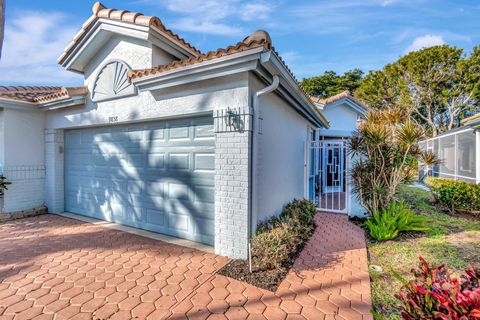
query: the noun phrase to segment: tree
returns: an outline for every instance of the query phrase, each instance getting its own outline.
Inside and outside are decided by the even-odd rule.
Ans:
[[[300,84],[305,91],[310,95],[322,98],[330,97],[343,91],[348,90],[352,92],[357,89],[363,76],[363,72],[359,69],[355,69],[346,72],[342,75],[338,75],[333,71],[326,71],[323,75],[309,78],[303,78]]]
[[[426,165],[433,165],[437,163],[436,157],[431,152],[423,151],[417,144],[425,137],[423,128],[410,119],[405,119],[399,109],[374,110],[367,114],[365,120],[359,124],[358,128],[349,141],[349,151],[353,157],[353,165],[350,173],[355,191],[361,203],[370,213],[379,212],[389,207],[393,201],[399,185],[405,184],[413,181],[417,167],[417,160],[421,159]]]
[[[0,0],[0,60],[1,58],[2,49],[4,37],[5,13],[5,0]]]
[[[461,49],[445,45],[427,48],[407,54],[394,63],[386,65],[382,70],[370,72],[364,79],[354,94],[373,108],[379,109],[392,108],[398,109],[403,116],[410,117],[427,128],[428,133],[434,136],[458,126],[461,119],[467,116],[476,109],[479,103],[480,67],[480,47],[475,48],[468,59]]]

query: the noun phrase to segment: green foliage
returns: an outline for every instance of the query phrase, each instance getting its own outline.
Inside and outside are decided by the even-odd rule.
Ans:
[[[363,76],[363,72],[359,69],[355,69],[346,72],[342,75],[338,75],[333,71],[326,71],[323,75],[309,78],[302,79],[300,85],[308,94],[317,97],[324,98],[329,97],[344,91],[348,90],[352,92],[358,88]]]
[[[1,175],[0,176],[0,195],[3,195],[4,190],[8,190],[8,185],[11,185],[11,182],[7,181],[7,179],[3,174]]]
[[[258,226],[256,235],[251,239],[253,264],[260,269],[271,269],[284,267],[290,263],[294,254],[300,250],[313,233],[315,227],[314,218],[316,211],[315,205],[307,200],[294,200],[286,206],[279,216],[275,216]]]
[[[386,241],[394,239],[398,236],[399,230],[396,228],[395,213],[388,210],[385,212],[374,212],[370,218],[365,222],[365,225],[368,229],[372,238],[378,241]]]
[[[399,291],[402,284],[395,276],[393,269],[406,279],[411,280],[410,270],[418,265],[418,255],[422,256],[432,263],[439,265],[444,262],[456,273],[460,273],[469,266],[469,261],[480,261],[480,242],[471,241],[480,236],[480,219],[463,215],[454,215],[448,214],[436,207],[431,191],[411,186],[401,186],[397,193],[396,198],[404,201],[415,212],[428,217],[430,230],[416,237],[401,237],[395,241],[383,242],[367,241],[370,264],[377,265],[383,268],[384,272],[375,272],[370,270],[373,304],[376,311],[387,320],[400,320],[399,300],[394,297],[394,293]],[[470,240],[465,243],[465,237]]]
[[[371,213],[382,210],[392,203],[398,186],[412,181],[417,170],[416,159],[421,158],[425,161],[433,161],[434,163],[424,162],[429,165],[435,164],[435,158],[426,157],[426,152],[421,150],[418,146],[418,142],[424,137],[423,129],[411,121],[403,119],[401,114],[392,108],[387,110],[374,110],[368,113],[365,120],[358,128],[349,141],[349,149],[352,156],[356,157],[350,172],[356,193],[363,206]]]
[[[431,47],[409,53],[393,63],[386,65],[381,71],[372,71],[367,74],[355,92],[355,96],[376,109],[388,109],[392,108],[400,110],[405,117],[411,117],[426,128],[430,134],[436,135],[459,125],[459,121],[479,108],[480,96],[480,47],[474,48],[470,56],[465,56],[462,49],[444,45]]]
[[[415,214],[411,209],[407,208],[404,202],[392,202],[389,207],[380,211],[375,211],[369,219],[365,223],[365,225],[374,239],[378,241],[383,241],[392,240],[396,238],[400,232],[409,231],[426,231],[430,228],[426,225],[429,219],[423,216]]]
[[[401,302],[401,315],[404,320],[443,319],[459,320],[466,319],[480,319],[480,289],[479,285],[480,267],[473,264],[458,278],[452,276],[452,272],[446,269],[445,265],[435,266],[430,265],[426,260],[420,257],[420,264],[418,268],[411,270],[416,279],[408,281],[398,274],[396,276],[403,284],[402,288],[396,296]]]
[[[480,185],[473,184],[461,181],[457,181],[448,179],[428,177],[425,181],[432,191],[437,202],[446,207],[452,214],[458,211],[467,212],[473,212],[478,213],[480,210]]]

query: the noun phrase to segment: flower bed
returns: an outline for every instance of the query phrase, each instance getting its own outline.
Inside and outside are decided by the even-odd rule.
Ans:
[[[240,260],[234,260],[222,269],[219,273],[254,285],[268,290],[275,291],[279,284],[285,277],[296,258],[312,234],[315,228],[314,218],[316,211],[315,205],[306,200],[294,200],[286,206],[279,216],[275,216],[258,226],[256,234],[251,238],[252,272],[250,270],[248,261]]]

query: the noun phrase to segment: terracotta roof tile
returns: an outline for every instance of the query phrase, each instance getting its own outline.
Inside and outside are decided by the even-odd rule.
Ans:
[[[347,90],[344,91],[335,95],[331,96],[327,98],[320,98],[312,96],[311,95],[311,99],[314,103],[327,104],[334,102],[343,98],[349,97],[351,98],[352,97],[351,93]]]
[[[202,62],[207,61],[241,52],[260,47],[263,47],[268,50],[272,48],[271,40],[267,32],[260,30],[234,45],[224,48],[218,49],[215,51],[211,51],[207,53],[199,55],[200,56],[181,60],[176,60],[164,65],[160,65],[152,68],[132,70],[129,73],[130,80],[151,75],[156,74],[170,70],[175,69]]]
[[[92,8],[93,14],[83,25],[81,29],[74,37],[72,42],[67,46],[62,54],[57,61],[58,63],[62,63],[66,57],[71,51],[78,41],[84,37],[87,31],[93,23],[95,21],[99,18],[101,18],[125,22],[148,27],[152,27],[157,29],[171,39],[177,42],[184,47],[189,50],[192,54],[199,55],[202,53],[192,45],[169,29],[165,27],[159,18],[154,16],[147,16],[141,13],[131,12],[125,10],[109,9],[99,2],[96,2]]]
[[[368,109],[366,105],[355,97],[353,96],[349,90],[345,90],[345,91],[329,97],[327,98],[320,98],[312,96],[310,96],[311,101],[318,104],[327,105],[337,101],[344,98],[348,98],[354,101],[361,106],[366,109]]]
[[[87,88],[83,87],[70,87],[48,86],[0,86],[0,99],[7,99],[38,104],[60,100],[75,96],[85,96],[87,93]]]

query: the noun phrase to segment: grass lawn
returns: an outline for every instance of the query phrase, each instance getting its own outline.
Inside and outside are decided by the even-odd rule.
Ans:
[[[397,307],[398,303],[394,295],[399,289],[401,285],[393,276],[391,270],[395,270],[406,278],[411,279],[410,270],[418,265],[418,257],[422,256],[428,261],[435,264],[446,263],[447,267],[456,272],[462,271],[468,266],[470,261],[480,261],[480,217],[475,218],[465,215],[452,216],[443,212],[434,206],[430,192],[415,187],[405,186],[399,191],[398,198],[404,200],[418,213],[431,218],[431,230],[423,234],[419,237],[405,236],[400,235],[396,240],[379,243],[368,241],[370,264],[381,266],[384,269],[382,273],[370,271],[372,282],[372,291],[374,307],[385,319],[400,319]]]

